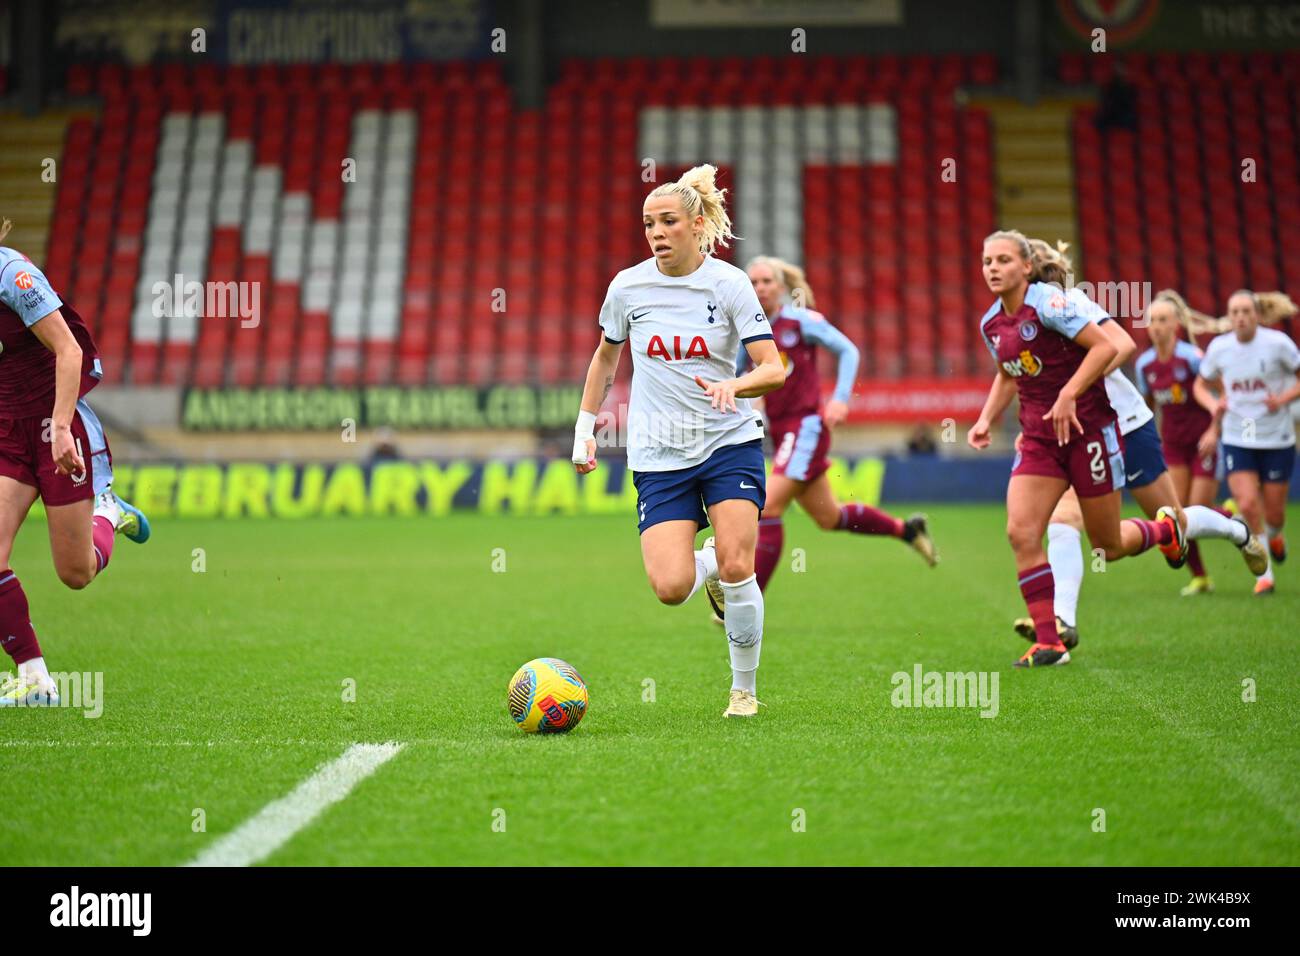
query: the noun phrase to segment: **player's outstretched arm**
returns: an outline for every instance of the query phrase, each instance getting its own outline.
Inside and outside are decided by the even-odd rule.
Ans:
[[[1212,417],[1211,422],[1198,441],[1198,453],[1202,456],[1208,456],[1215,453],[1219,441],[1222,424],[1222,416],[1226,409],[1226,395],[1223,394],[1221,382],[1218,378],[1208,379],[1198,374],[1192,386],[1193,397]]]
[[[1111,320],[1101,323],[1099,327],[1110,343],[1117,351],[1116,357],[1107,365],[1103,374],[1107,375],[1123,366],[1138,354],[1137,345],[1129,333],[1118,320],[1112,318]]]
[[[1061,390],[1056,401],[1048,412],[1042,416],[1044,420],[1051,420],[1059,445],[1065,445],[1072,439],[1072,432],[1084,433],[1076,413],[1077,398],[1104,374],[1117,355],[1117,350],[1099,326],[1090,322],[1079,329],[1074,336],[1074,342],[1088,350],[1075,373]]]
[[[745,346],[755,367],[740,377],[709,383],[697,375],[695,381],[709,397],[713,408],[724,412],[737,411],[736,398],[756,398],[780,387],[785,383],[786,372],[774,342],[769,338],[749,343]]]
[[[746,349],[754,366],[749,372],[735,380],[735,397],[744,398],[755,398],[777,389],[784,385],[786,378],[786,372],[775,343],[770,339],[764,339],[746,344]]]
[[[51,423],[52,456],[59,474],[77,474],[85,471],[84,461],[77,452],[71,432],[72,419],[79,395],[83,353],[60,311],[56,309],[32,324],[30,328],[43,345],[56,355],[55,399]]]
[[[612,387],[623,348],[624,342],[612,342],[602,336],[588,369],[578,416],[575,426],[575,439],[572,459],[578,474],[585,474],[594,470],[597,464],[594,430],[596,415]]]
[[[860,359],[860,351],[845,335],[826,321],[809,321],[802,324],[805,337],[830,351],[837,356],[838,363],[836,384],[832,396],[825,404],[822,414],[827,427],[833,428],[845,420]]]
[[[989,395],[977,421],[968,432],[968,445],[979,450],[988,447],[992,441],[990,433],[992,425],[1004,412],[1016,394],[1017,388],[1015,380],[999,369],[991,386]]]
[[[1300,398],[1300,368],[1296,371],[1297,381],[1291,383],[1290,387],[1275,395],[1266,396],[1265,403],[1269,412],[1274,412],[1287,407],[1298,398]]]
[[[1223,393],[1221,382],[1217,377],[1207,378],[1199,374],[1194,381],[1192,390],[1194,399],[1208,412],[1217,419],[1221,416],[1226,407],[1222,397]]]

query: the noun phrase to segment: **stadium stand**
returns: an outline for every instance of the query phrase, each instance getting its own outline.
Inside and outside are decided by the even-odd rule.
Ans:
[[[1080,233],[1093,281],[1149,279],[1156,290],[1168,286],[1181,290],[1192,307],[1217,316],[1232,291],[1243,287],[1264,290],[1300,288],[1300,260],[1289,254],[1300,242],[1300,177],[1297,150],[1300,134],[1300,54],[1294,53],[1126,54],[1122,59],[1066,54],[1059,61],[1060,79],[1066,83],[1106,83],[1120,61],[1137,92],[1137,130],[1096,128],[1093,108],[1078,109],[1073,125]],[[1253,159],[1249,174],[1242,164]]]
[[[71,67],[68,93],[102,97],[103,116],[70,124],[47,271],[93,323],[107,353],[130,357],[110,372],[114,381],[211,386],[554,382],[579,378],[589,357],[595,320],[608,279],[643,255],[636,205],[649,186],[640,157],[659,156],[677,165],[713,160],[727,169],[741,242],[736,258],[772,251],[806,263],[822,309],[864,348],[863,378],[964,374],[983,367],[969,322],[987,297],[971,250],[995,224],[988,115],[955,105],[954,90],[997,78],[992,55],[895,57],[572,59],[564,61],[542,111],[517,111],[495,63],[193,67],[183,65]],[[157,307],[154,289],[180,275],[190,282],[260,282],[262,322],[246,329],[234,318],[199,318]],[[961,190],[940,175],[949,158],[961,172]]]

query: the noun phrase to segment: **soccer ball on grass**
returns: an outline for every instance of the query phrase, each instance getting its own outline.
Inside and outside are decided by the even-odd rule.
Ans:
[[[588,702],[588,693],[584,680],[570,664],[555,658],[539,658],[524,664],[511,679],[508,690],[508,709],[517,726],[527,733],[564,733],[573,729],[585,715]]]

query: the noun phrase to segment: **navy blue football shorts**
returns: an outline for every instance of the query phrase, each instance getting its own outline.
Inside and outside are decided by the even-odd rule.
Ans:
[[[700,529],[709,526],[706,508],[723,500],[742,499],[753,501],[760,513],[765,504],[766,472],[761,439],[718,448],[703,462],[687,468],[669,471],[635,473],[633,478],[638,494],[638,528],[641,533],[653,525],[670,520],[695,520]]]

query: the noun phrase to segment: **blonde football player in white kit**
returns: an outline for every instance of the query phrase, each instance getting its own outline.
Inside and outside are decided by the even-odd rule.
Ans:
[[[1286,503],[1296,455],[1294,423],[1290,406],[1300,394],[1300,349],[1283,331],[1259,327],[1260,310],[1253,291],[1241,290],[1229,297],[1228,316],[1234,329],[1215,338],[1207,349],[1194,385],[1196,399],[1216,412],[1214,422],[1202,438],[1199,452],[1209,455],[1221,441],[1229,488],[1239,509],[1254,534],[1266,540],[1271,559],[1280,563],[1287,557],[1283,531]],[[1272,562],[1256,582],[1255,594],[1271,594],[1274,588]]]
[[[754,560],[759,515],[766,501],[762,421],[748,401],[782,386],[786,376],[766,318],[745,272],[711,255],[733,235],[714,166],[703,165],[652,191],[643,205],[643,226],[653,257],[619,273],[611,283],[599,317],[603,335],[589,368],[575,431],[573,461],[580,475],[596,468],[596,413],[612,385],[625,344],[633,351],[633,374],[628,421],[628,465],[635,477],[644,569],[656,595],[664,604],[682,604],[704,585],[724,613],[733,678],[726,716],[755,716],[758,706],[755,682],[763,631],[763,597],[755,578]],[[742,343],[755,365],[749,373],[735,378],[734,359]],[[693,545],[698,530],[712,523],[716,534],[698,552]]]

